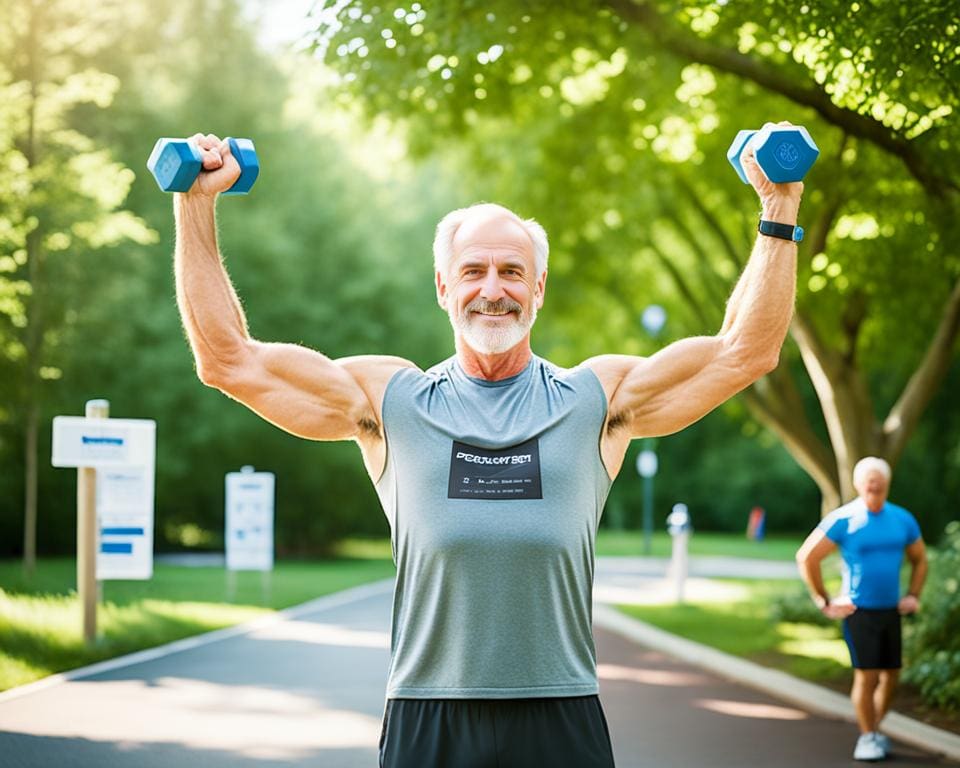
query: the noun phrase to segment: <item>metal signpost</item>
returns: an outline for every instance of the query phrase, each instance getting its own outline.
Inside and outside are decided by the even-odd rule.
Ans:
[[[152,575],[156,422],[152,420],[109,419],[109,401],[92,399],[86,403],[85,417],[58,416],[53,419],[52,465],[56,467],[76,467],[78,471],[77,506],[77,587],[82,607],[84,640],[89,644],[96,639],[96,608],[100,581],[111,579],[150,579]]]
[[[643,554],[650,557],[652,550],[653,512],[653,478],[656,474],[658,466],[657,455],[651,448],[644,448],[637,457],[637,471],[644,480],[643,485]],[[662,306],[655,304],[650,304],[643,310],[640,320],[644,328],[654,340],[658,338],[667,321],[667,312]],[[646,445],[651,445],[651,441],[647,440]]]
[[[643,479],[643,550],[645,556],[650,556],[652,549],[653,511],[653,478],[656,474],[658,469],[658,461],[656,452],[646,448],[637,455],[637,472]]]

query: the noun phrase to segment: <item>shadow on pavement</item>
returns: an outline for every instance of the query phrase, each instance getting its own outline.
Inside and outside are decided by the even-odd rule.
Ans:
[[[0,731],[0,741],[3,745],[2,764],[6,768],[141,768],[189,768],[193,766],[209,768],[306,768],[314,766],[321,768],[368,768],[377,764],[377,750],[370,748],[316,749],[295,756],[279,757],[243,755],[231,750],[193,749],[174,744],[111,742],[101,742],[83,738],[36,736]]]

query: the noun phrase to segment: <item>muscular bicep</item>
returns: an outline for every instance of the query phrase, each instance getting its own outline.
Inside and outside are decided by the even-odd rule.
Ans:
[[[212,385],[245,405],[262,417],[285,431],[307,439],[320,440],[362,439],[380,434],[380,399],[387,380],[397,368],[412,364],[397,358],[384,357],[346,358],[342,361],[333,360],[314,350],[293,344],[250,341],[241,356],[218,376]],[[357,360],[363,360],[366,364],[358,365]]]
[[[676,342],[649,358],[630,358],[619,356],[614,359],[621,369],[622,380],[609,397],[610,426],[627,430],[631,438],[671,434],[698,420],[758,378],[758,369],[743,359],[722,336],[689,338]]]

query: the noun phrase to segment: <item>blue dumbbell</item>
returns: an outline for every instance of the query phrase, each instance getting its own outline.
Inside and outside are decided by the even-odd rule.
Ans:
[[[146,165],[162,190],[168,192],[187,192],[202,169],[202,158],[199,150],[190,140],[175,138],[160,138],[156,143]],[[231,152],[240,166],[241,174],[234,184],[222,194],[247,194],[259,175],[259,163],[253,143],[250,139],[227,138]]]
[[[727,158],[743,182],[750,183],[741,165],[740,156],[748,141],[757,133],[754,143],[756,161],[761,169],[770,181],[776,183],[796,182],[802,180],[819,155],[819,150],[806,129],[800,126],[768,126],[759,131],[743,130],[739,131],[727,153]]]

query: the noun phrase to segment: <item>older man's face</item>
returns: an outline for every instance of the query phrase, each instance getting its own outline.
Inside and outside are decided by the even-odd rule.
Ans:
[[[871,470],[861,480],[857,488],[857,490],[861,498],[871,510],[878,511],[886,501],[888,494],[889,486],[889,482],[883,473],[877,470]]]
[[[460,226],[454,239],[453,258],[446,275],[437,275],[438,298],[450,317],[454,329],[471,348],[482,354],[498,354],[511,349],[527,336],[536,318],[537,310],[542,304],[545,277],[536,274],[533,245],[525,230],[509,216],[497,213],[487,213],[470,218]]]

